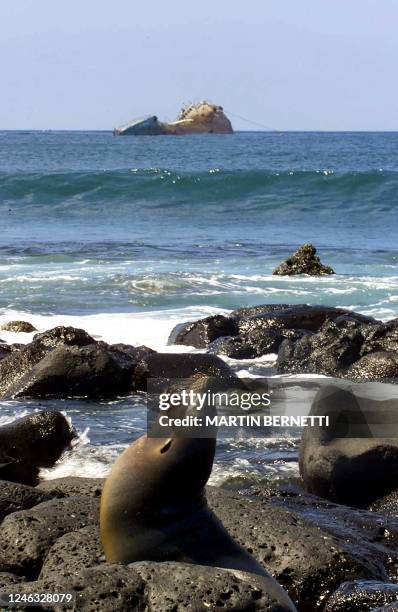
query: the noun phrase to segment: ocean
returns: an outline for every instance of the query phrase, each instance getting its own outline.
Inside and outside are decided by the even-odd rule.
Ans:
[[[298,133],[256,132],[185,137],[114,137],[108,132],[5,132],[0,132],[0,212],[3,226],[0,235],[0,323],[15,319],[29,320],[41,331],[61,324],[81,327],[104,341],[143,344],[166,352],[169,332],[178,323],[248,305],[285,302],[344,306],[385,320],[398,316],[398,214],[398,133]],[[67,475],[105,476],[119,453],[145,430],[145,398],[137,396],[110,402],[58,401],[0,401],[0,425],[43,407],[64,410],[80,434],[79,444],[43,477],[50,478]],[[296,476],[299,432],[280,432],[265,438],[238,435],[220,440],[211,482],[233,486],[234,482],[273,481]],[[335,277],[272,277],[272,269],[305,241],[315,243],[323,262],[337,270]],[[229,362],[240,376],[265,375],[274,357],[269,356],[257,360]],[[8,342],[29,342],[33,334],[0,333],[0,337]],[[172,347],[179,352],[187,347]]]

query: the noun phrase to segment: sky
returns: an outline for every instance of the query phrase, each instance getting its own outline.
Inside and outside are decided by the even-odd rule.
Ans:
[[[259,129],[263,126],[279,130],[398,130],[398,84],[396,63],[398,58],[398,4],[397,0],[203,0],[154,0],[147,2],[132,0],[0,0],[0,129],[109,129],[148,114],[157,114],[160,119],[173,120],[183,103],[207,99],[223,106],[236,129]],[[248,123],[236,114],[258,124]]]

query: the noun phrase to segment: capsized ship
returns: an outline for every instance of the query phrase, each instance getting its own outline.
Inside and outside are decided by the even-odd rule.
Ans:
[[[149,116],[143,119],[132,121],[126,125],[119,128],[115,128],[113,132],[116,136],[127,135],[174,135],[197,134],[209,133],[222,134],[230,134],[234,132],[230,121],[225,114],[222,107],[217,105],[212,104],[206,101],[202,101],[182,108],[176,120],[168,123],[159,121],[157,115]]]

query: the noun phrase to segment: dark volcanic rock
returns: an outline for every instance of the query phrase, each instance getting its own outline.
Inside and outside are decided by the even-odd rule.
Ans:
[[[383,352],[385,351],[398,352],[398,319],[394,319],[385,323],[381,323],[369,329],[362,347],[361,355],[365,355],[374,352]]]
[[[306,274],[314,276],[327,275],[334,274],[334,270],[330,266],[326,266],[322,264],[319,258],[316,254],[317,250],[312,244],[306,243],[300,247],[284,262],[279,265],[273,272],[274,275],[290,276],[291,275]]]
[[[40,467],[51,467],[59,458],[66,449],[70,447],[71,442],[77,435],[67,420],[59,411],[43,411],[24,417],[0,428],[0,477],[5,480],[27,484],[37,484],[38,471]]]
[[[8,572],[0,572],[0,593],[4,593],[11,592],[15,591],[14,585],[18,585],[25,580],[20,576],[15,575]],[[13,588],[7,588],[11,586]]]
[[[103,559],[98,527],[98,499],[69,497],[42,503],[31,509],[9,515],[0,527],[0,580],[21,581],[16,590],[24,592],[63,592],[76,589],[79,610],[137,610],[157,612],[194,609],[275,610],[282,608],[271,607],[255,576],[236,574],[231,571],[174,562],[158,563],[144,561],[127,566],[98,565]],[[349,581],[376,581],[385,583],[398,578],[398,563],[396,555],[398,544],[398,519],[377,513],[341,506],[301,492],[297,487],[282,495],[256,487],[242,495],[208,487],[207,492],[210,504],[231,535],[251,553],[276,579],[296,601],[300,612],[312,612],[323,607],[333,593],[333,605],[342,600],[341,583]],[[76,479],[59,479],[57,486],[51,492],[71,493],[77,490],[95,492],[99,479]],[[18,574],[36,582],[22,583],[23,578],[14,578]]]
[[[36,488],[36,490],[40,490],[56,498],[79,496],[96,497],[100,497],[106,479],[98,478],[70,477],[64,477],[55,479],[42,481]]]
[[[99,525],[90,525],[77,531],[69,532],[62,536],[55,542],[46,555],[39,577],[39,579],[50,580],[55,582],[62,577],[72,576],[77,573],[83,568],[89,568],[105,562],[105,558],[100,538]]]
[[[9,345],[2,343],[0,343],[0,361],[5,358],[9,356],[12,351],[11,347]]]
[[[378,499],[369,506],[369,510],[380,513],[384,515],[393,517],[398,519],[398,490],[395,490],[390,493],[382,498]]]
[[[131,345],[127,345],[122,343],[107,345],[111,351],[121,355],[125,354],[130,358],[129,362],[135,365],[139,363],[143,359],[147,356],[156,352],[152,349],[143,345],[136,347]]]
[[[300,611],[311,612],[319,608],[327,596],[336,590],[343,581],[359,579],[374,579],[384,581],[388,579],[385,567],[389,554],[389,550],[378,549],[362,536],[360,527],[353,533],[342,527],[333,534],[323,525],[319,527],[313,507],[308,508],[308,514],[305,518],[296,510],[278,506],[273,503],[251,501],[245,496],[208,487],[207,491],[210,505],[234,539],[247,549],[264,567],[270,571],[280,585],[286,589]],[[381,527],[376,516],[371,515],[376,524],[375,535],[380,541]]]
[[[347,377],[353,380],[365,381],[384,380],[396,380],[398,377],[398,353],[382,351],[367,354],[353,364],[347,371]]]
[[[160,379],[187,379],[196,374],[204,374],[212,377],[229,378],[235,378],[234,374],[227,364],[215,355],[187,353],[185,354],[163,353],[156,353],[148,356],[137,365],[134,375],[134,386],[136,390],[145,391],[147,387],[147,378]]]
[[[130,393],[132,389],[133,375],[136,364],[153,351],[146,347],[134,347],[122,344],[110,345],[104,342],[96,341],[83,330],[59,327],[44,333],[36,335],[32,343],[2,362],[0,368],[1,383],[0,387],[5,397],[62,398],[72,397],[97,398],[109,398]]]
[[[3,327],[0,328],[5,331],[18,332],[30,333],[38,330],[31,324],[31,323],[23,321],[11,321],[1,326]]]
[[[244,490],[245,497],[260,499],[265,507],[274,506],[280,508],[289,513],[298,516],[316,526],[326,541],[331,537],[339,542],[342,547],[350,551],[350,556],[359,559],[373,558],[376,563],[384,567],[382,582],[396,581],[398,576],[398,561],[396,552],[398,543],[398,519],[359,509],[333,503],[307,493],[295,487],[286,490],[271,492],[267,486],[257,485]],[[303,609],[311,611],[317,609],[315,597],[312,606],[299,605],[299,610]],[[323,602],[336,589],[326,590]],[[371,570],[367,577],[363,574],[366,579],[376,579]],[[347,577],[341,581],[352,580]],[[335,588],[339,586],[338,582]],[[311,583],[310,579],[307,584]]]
[[[373,325],[378,322],[374,319],[346,309],[323,306],[319,306],[302,305],[300,306],[292,306],[283,310],[277,310],[272,312],[239,319],[238,324],[239,334],[246,335],[256,330],[272,330],[276,331],[283,330],[299,330],[303,329],[313,332],[318,332],[327,320],[333,321],[340,320],[344,317],[343,321],[347,318],[368,325]]]
[[[45,501],[51,500],[51,495],[45,491],[39,490],[36,488],[24,485],[1,480],[0,483],[0,524],[7,515],[17,511],[28,509]]]
[[[80,568],[74,576],[62,577],[53,577],[19,585],[18,592],[27,593],[59,592],[57,593],[76,592],[76,602],[73,609],[85,612],[149,612],[145,599],[145,584],[134,569],[126,566],[104,564],[89,568]],[[56,610],[71,609],[64,606],[56,608]],[[54,609],[53,605],[48,608],[43,605],[42,609]]]
[[[209,352],[214,354],[225,355],[231,358],[238,359],[252,359],[267,354],[272,354],[277,353],[280,346],[284,339],[289,339],[293,342],[307,335],[311,335],[311,332],[304,330],[286,329],[280,330],[266,330],[257,329],[245,336],[223,337],[216,340],[209,345]]]
[[[60,345],[75,346],[83,347],[97,342],[85,330],[77,328],[61,326],[59,326],[50,330],[37,334],[33,338],[33,342],[38,343],[47,348],[52,349]]]
[[[135,365],[126,353],[119,351],[112,350],[104,343],[98,343],[82,347],[66,346],[59,346],[43,357],[41,361],[7,390],[7,395],[12,397],[53,398],[79,397],[90,398],[106,398],[126,394],[132,389],[132,378]]]
[[[70,497],[72,498],[56,499],[44,502],[28,510],[19,511],[7,516],[0,527],[0,571],[7,571],[33,578],[37,576],[40,571],[43,561],[54,542],[66,533],[78,530],[88,525],[97,525],[99,517],[99,503],[97,499],[85,497]]]
[[[148,608],[151,612],[169,612],[180,610],[204,611],[209,610],[234,610],[238,611],[287,612],[292,611],[291,607],[277,602],[270,593],[265,592],[261,579],[253,574],[241,573],[237,575],[232,571],[225,571],[212,567],[171,562],[158,563],[150,562],[142,562],[128,565],[141,576],[145,583]]]
[[[230,336],[226,337],[224,336],[213,341],[209,346],[209,353],[213,354],[222,355],[235,359],[252,359],[258,356],[257,349],[239,336]]]
[[[76,591],[76,610],[99,612],[178,612],[182,611],[203,612],[207,610],[233,610],[243,612],[288,612],[292,609],[283,605],[276,605],[271,596],[263,592],[261,580],[255,575],[181,563],[171,562],[158,563],[149,561],[131,564],[127,566],[104,564],[88,568],[80,568],[68,577],[52,575],[34,582],[20,585],[20,591],[24,593],[43,592],[57,592]]]
[[[216,339],[223,336],[234,336],[237,332],[235,319],[221,315],[213,315],[197,321],[177,325],[172,331],[168,340],[168,345],[184,345],[193,346],[196,348],[205,348]]]
[[[386,583],[375,581],[356,581],[343,583],[331,597],[326,605],[325,612],[369,612],[374,611],[376,606],[398,601],[398,584]]]
[[[230,316],[233,318],[238,319],[267,314],[277,311],[289,309],[293,307],[299,307],[306,306],[305,304],[301,304],[292,306],[291,304],[262,304],[260,305],[244,307],[237,309],[231,312]]]
[[[363,398],[357,399],[351,391],[332,385],[321,389],[316,396],[309,415],[329,415],[330,427],[317,426],[304,428],[300,452],[300,472],[309,491],[333,501],[364,507],[398,487],[398,438],[374,438],[367,423],[377,423],[379,427],[383,425],[394,436],[394,423],[397,406],[395,401],[378,402]]]
[[[70,327],[58,327],[49,331],[35,335],[32,342],[24,346],[20,350],[12,352],[8,357],[0,361],[0,395],[4,396],[9,395],[8,390],[13,386],[51,351],[57,346],[61,345],[76,346],[84,346],[97,342],[92,338],[83,330],[77,329]]]
[[[313,373],[339,377],[343,375],[346,371],[359,357],[364,337],[361,325],[355,321],[343,319],[339,323],[328,321],[324,324],[318,333],[304,336],[298,340],[286,339],[281,345],[278,353],[277,368],[280,373]]]
[[[169,343],[192,345],[199,348],[209,347],[210,352],[214,354],[223,354],[236,359],[247,359],[278,352],[283,341],[287,339],[292,343],[312,333],[325,332],[321,328],[328,322],[333,321],[340,330],[353,331],[356,327],[362,344],[364,338],[360,333],[371,325],[377,326],[380,322],[370,317],[346,309],[323,306],[272,304],[266,304],[257,306],[244,308],[233,311],[229,318],[221,316],[211,317],[177,326],[171,333]],[[356,346],[352,346],[350,350],[355,353],[355,359],[359,358]],[[305,342],[305,346],[310,350],[310,345]],[[337,338],[333,342],[336,347]],[[323,340],[319,338],[318,345]]]
[[[304,329],[290,329],[274,330],[255,330],[248,335],[248,342],[256,349],[257,356],[261,356],[267,354],[273,354],[278,353],[280,346],[284,340],[289,340],[290,342],[294,342],[308,336],[312,336],[312,332]]]

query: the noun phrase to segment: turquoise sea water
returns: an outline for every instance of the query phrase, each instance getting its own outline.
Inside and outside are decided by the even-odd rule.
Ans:
[[[398,316],[397,234],[398,226],[398,133],[241,133],[225,136],[115,138],[106,132],[0,132],[0,212],[2,223],[0,238],[0,321],[18,317],[30,320],[41,330],[63,323],[78,325],[104,340],[147,344],[164,351],[168,333],[177,322],[246,305],[269,302],[316,303],[347,306],[385,319]],[[105,473],[111,459],[143,426],[143,408],[135,399],[110,404],[61,403],[81,431],[89,427],[89,442],[57,469],[91,469],[96,473]],[[321,259],[335,268],[337,276],[318,279],[272,277],[272,268],[305,241],[317,245]],[[236,442],[219,451],[219,464],[225,472],[241,473],[260,469],[258,459],[267,451]],[[295,441],[285,440],[277,453],[274,442],[267,442],[271,459],[264,469],[268,473],[272,464],[293,467],[296,455]],[[36,403],[2,403],[0,422],[36,408]],[[236,370],[261,369],[260,364],[235,364]],[[21,341],[21,335],[0,334],[7,341]]]

